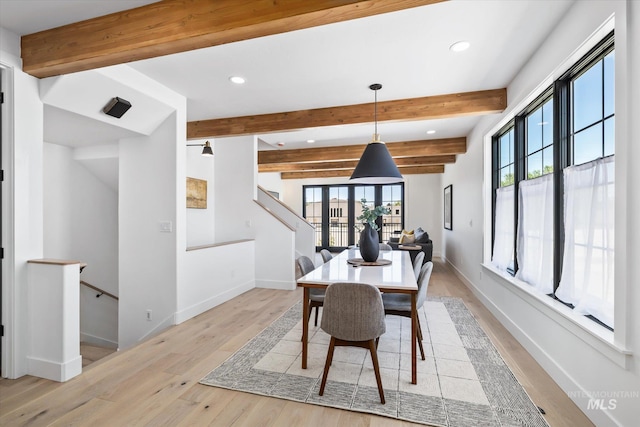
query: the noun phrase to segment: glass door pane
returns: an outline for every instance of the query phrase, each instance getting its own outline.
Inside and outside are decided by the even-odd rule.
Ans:
[[[395,230],[401,233],[403,224],[403,208],[402,185],[384,185],[382,188],[382,206],[386,206],[390,209],[390,213],[387,215],[383,215],[383,222],[381,232],[381,238],[383,242],[387,242]]]
[[[311,224],[315,226],[315,243],[317,247],[322,246],[322,232],[323,228],[322,219],[322,210],[323,206],[322,199],[322,187],[305,187],[305,197],[304,216]]]
[[[335,248],[346,248],[349,244],[348,221],[349,215],[349,211],[348,207],[349,203],[349,190],[347,186],[333,187],[332,185],[329,189],[329,238],[328,244],[324,247]]]

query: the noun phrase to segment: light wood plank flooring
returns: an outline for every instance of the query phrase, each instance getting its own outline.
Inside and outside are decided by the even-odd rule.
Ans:
[[[301,298],[301,290],[287,291],[254,289],[191,320],[171,328],[133,348],[107,356],[86,367],[81,375],[65,383],[58,383],[28,376],[15,380],[0,379],[0,426],[210,426],[333,426],[406,427],[414,424],[386,418],[221,389],[198,384],[199,380]],[[537,405],[545,408],[547,420],[551,426],[592,426],[586,417],[522,347],[455,276],[444,263],[436,259],[428,294],[461,297],[474,314],[518,379]]]

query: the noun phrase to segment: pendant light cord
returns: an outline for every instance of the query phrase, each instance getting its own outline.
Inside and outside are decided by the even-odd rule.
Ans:
[[[374,126],[376,136],[378,134],[377,129],[377,90],[378,89],[374,90],[374,120],[375,124]]]

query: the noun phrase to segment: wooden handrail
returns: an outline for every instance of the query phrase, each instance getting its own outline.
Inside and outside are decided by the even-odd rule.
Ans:
[[[308,220],[297,213],[289,206],[271,194],[265,189],[262,187],[258,185],[258,189],[262,191],[265,194],[276,202],[281,206],[290,212],[296,217],[302,221],[310,226],[310,227],[315,229],[315,226],[308,221]]]
[[[98,295],[96,295],[96,299],[97,298],[104,294],[116,300],[120,299],[116,296],[93,285],[90,284],[82,280],[79,283],[101,293]]]

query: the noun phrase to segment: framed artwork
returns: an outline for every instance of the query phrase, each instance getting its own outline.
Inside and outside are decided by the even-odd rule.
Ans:
[[[444,228],[452,231],[452,184],[444,188]]]
[[[187,208],[203,209],[207,209],[207,181],[199,179],[187,177],[187,198],[186,202],[187,204]]]

